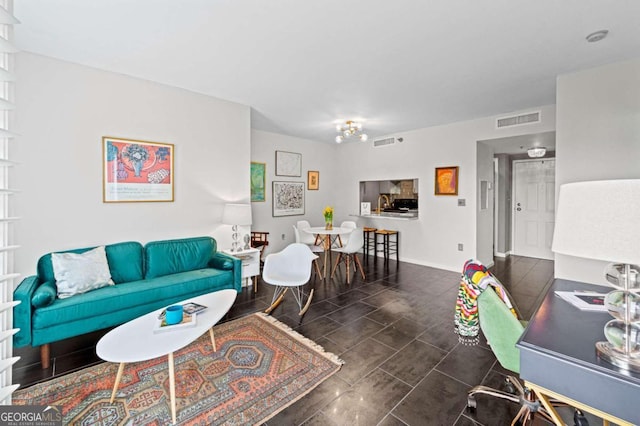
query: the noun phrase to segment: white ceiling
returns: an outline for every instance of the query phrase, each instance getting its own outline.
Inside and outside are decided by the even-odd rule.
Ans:
[[[493,147],[496,154],[520,154],[525,152],[532,147],[543,147],[547,149],[547,151],[555,151],[555,140],[556,132],[553,131],[534,134],[530,134],[480,141],[489,146]]]
[[[370,137],[531,108],[555,103],[555,80],[559,74],[640,57],[640,0],[221,0],[15,0],[15,14],[22,23],[15,29],[16,43],[23,50],[171,85],[252,106],[252,127],[333,144],[336,120],[361,119]],[[609,29],[609,37],[598,43],[587,43],[584,36],[599,29]]]

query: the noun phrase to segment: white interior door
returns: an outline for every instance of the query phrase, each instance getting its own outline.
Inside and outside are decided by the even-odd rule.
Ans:
[[[553,254],[551,250],[551,245],[554,227],[555,207],[555,159],[532,160],[514,161],[513,174],[514,178],[513,227],[514,242],[513,247],[514,254],[524,256],[547,259],[553,259]]]

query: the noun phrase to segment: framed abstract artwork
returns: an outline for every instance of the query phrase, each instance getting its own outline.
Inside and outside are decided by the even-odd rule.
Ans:
[[[272,208],[274,217],[298,215],[304,215],[305,209],[305,199],[304,182],[273,181],[273,199]]]
[[[276,151],[276,176],[280,176],[301,177],[302,163],[302,154],[298,153],[289,152],[283,151]]]
[[[318,190],[319,188],[319,171],[308,171],[308,179],[307,186],[308,190]]]
[[[266,163],[255,162],[251,162],[250,173],[250,186],[251,202],[265,202],[266,185]]]
[[[126,202],[174,202],[174,145],[170,144],[108,137],[102,137],[103,166],[103,202],[107,203]]]
[[[448,167],[437,167],[435,170],[435,195],[458,195],[459,166],[450,166]]]

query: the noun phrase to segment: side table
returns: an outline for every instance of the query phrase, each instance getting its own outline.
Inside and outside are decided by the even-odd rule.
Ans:
[[[242,278],[244,281],[243,286],[248,286],[253,277],[253,288],[254,292],[257,292],[257,277],[260,273],[260,250],[255,248],[249,248],[249,249],[232,252],[230,249],[226,250],[223,250],[224,253],[242,260]]]

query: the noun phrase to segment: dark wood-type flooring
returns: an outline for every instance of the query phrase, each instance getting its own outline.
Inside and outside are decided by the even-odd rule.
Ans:
[[[318,280],[314,276],[308,285],[316,289],[313,303],[304,317],[300,320],[292,294],[288,296],[272,315],[346,361],[341,370],[309,394],[270,420],[268,425],[508,425],[519,407],[490,397],[479,396],[477,412],[471,413],[466,410],[466,391],[479,383],[501,388],[506,373],[484,341],[478,346],[463,346],[453,331],[453,315],[460,273],[391,260],[388,264],[370,257],[365,263],[366,281],[356,274],[348,286],[343,271],[332,280]],[[38,350],[30,347],[14,349],[15,354],[22,357],[13,370],[13,382],[26,386],[100,362],[95,353],[95,343],[105,333],[103,331],[51,344],[52,367],[43,371],[40,366]],[[553,261],[512,256],[505,259],[496,258],[492,270],[510,292],[525,318],[529,318],[536,309],[553,278]],[[259,291],[255,295],[251,288],[245,288],[224,320],[229,320],[267,309],[274,288],[259,281]]]

